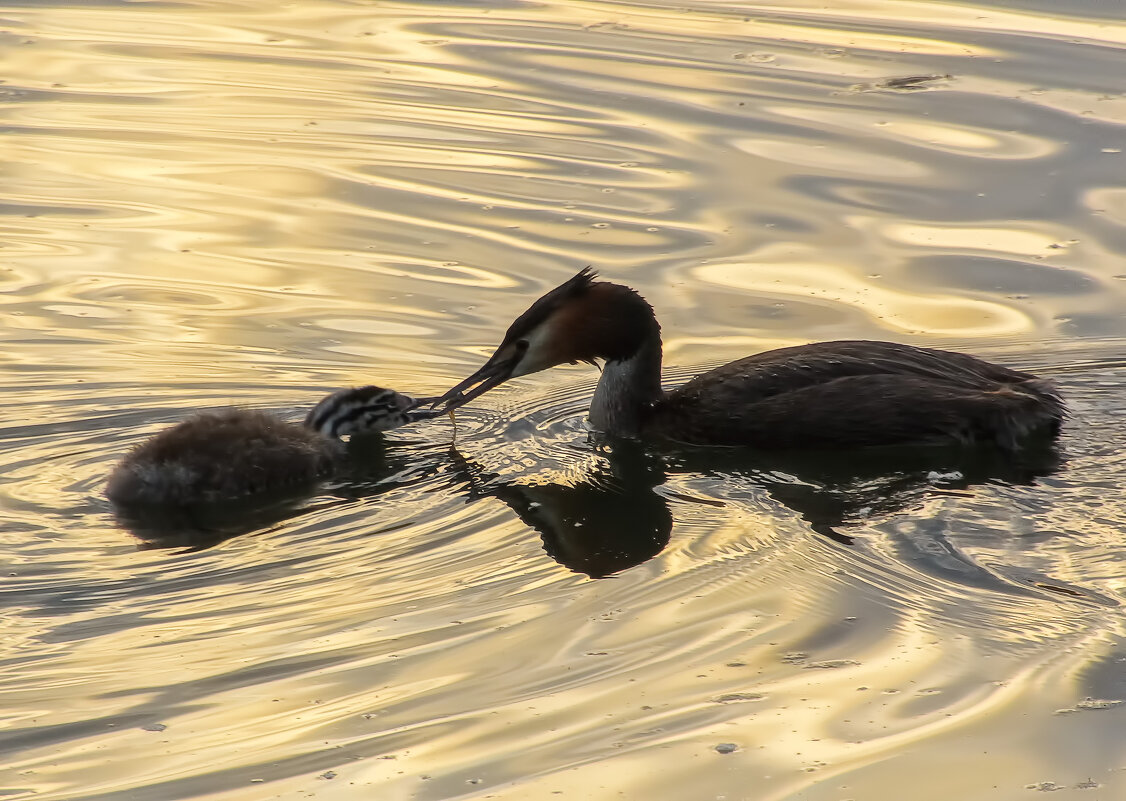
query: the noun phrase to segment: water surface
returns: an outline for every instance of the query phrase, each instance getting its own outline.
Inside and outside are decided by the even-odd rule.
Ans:
[[[184,2],[33,3],[0,12],[3,247],[0,252],[5,420],[1,426],[0,786],[8,798],[99,799],[708,798],[811,801],[929,799],[1119,798],[1126,794],[1122,401],[1126,360],[1126,95],[1120,82],[1126,15],[1106,2],[729,2]],[[582,423],[597,373],[584,365],[514,381],[448,421],[404,428],[354,450],[354,471],[289,507],[213,527],[212,536],[154,538],[121,525],[101,495],[106,474],[130,446],[197,409],[239,403],[297,418],[328,389],[373,382],[421,395],[442,390],[476,368],[527,302],[588,264],[639,289],[661,316],[671,384],[707,366],[772,346],[839,338],[878,338],[970,351],[1056,379],[1073,408],[1058,464],[966,475],[951,467],[862,478],[843,487],[809,467],[606,447]]]

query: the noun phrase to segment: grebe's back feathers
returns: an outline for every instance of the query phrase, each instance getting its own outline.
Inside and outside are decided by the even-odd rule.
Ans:
[[[964,354],[877,341],[839,341],[784,348],[746,357],[707,372],[666,394],[650,419],[659,434],[696,443],[743,444],[766,448],[801,447],[829,444],[840,447],[935,441],[990,442],[1009,449],[1036,432],[1055,435],[1065,414],[1064,404],[1051,382]]]

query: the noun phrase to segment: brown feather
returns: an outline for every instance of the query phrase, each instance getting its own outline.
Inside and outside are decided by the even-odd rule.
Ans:
[[[234,408],[200,413],[156,435],[133,449],[109,476],[106,495],[113,503],[183,503],[222,498],[231,498],[313,482],[331,470],[339,444],[308,428],[281,420],[265,412]]]
[[[941,441],[990,442],[1009,448],[1037,432],[1054,436],[1065,413],[1062,401],[1050,382],[963,354],[876,341],[841,341],[780,349],[750,356],[709,371],[667,394],[651,413],[644,430],[672,439],[700,444],[748,445],[760,448],[847,447]]]

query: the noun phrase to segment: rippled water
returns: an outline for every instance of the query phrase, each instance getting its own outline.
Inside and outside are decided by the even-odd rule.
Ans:
[[[720,2],[300,2],[43,3],[0,12],[3,247],[0,252],[5,410],[0,437],[4,617],[0,621],[0,789],[6,797],[52,799],[499,798],[838,799],[1111,799],[1126,796],[1123,445],[1126,320],[1126,98],[1121,80],[1126,14],[1106,1],[742,3]],[[963,349],[1054,377],[1074,408],[1059,464],[958,473],[955,465],[838,480],[827,467],[648,452],[598,442],[582,424],[595,376],[589,367],[564,368],[509,384],[457,417],[399,430],[353,450],[352,473],[291,504],[159,537],[118,522],[102,495],[105,475],[130,446],[198,408],[240,403],[298,417],[328,389],[373,381],[418,394],[442,390],[477,366],[528,301],[588,263],[640,289],[662,317],[670,381],[750,351],[811,340],[870,337]]]

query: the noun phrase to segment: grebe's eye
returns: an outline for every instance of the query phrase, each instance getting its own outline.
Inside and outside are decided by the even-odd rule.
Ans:
[[[526,352],[529,347],[529,341],[522,339],[521,340],[517,340],[514,346],[518,354],[522,354]]]

